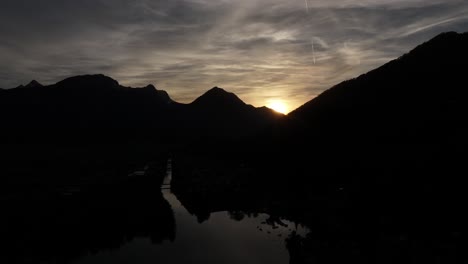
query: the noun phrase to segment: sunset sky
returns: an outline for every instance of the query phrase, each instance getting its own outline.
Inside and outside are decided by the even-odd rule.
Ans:
[[[0,88],[11,88],[35,79],[44,84],[51,84],[72,75],[102,73],[127,86],[145,86],[150,83],[168,92],[175,101],[190,102],[210,88],[218,86],[235,93],[246,102],[258,106],[281,102],[291,111],[333,85],[363,73],[401,55],[423,42],[444,31],[468,32],[468,0],[330,0],[325,1],[307,0],[79,0],[2,0],[0,11]]]

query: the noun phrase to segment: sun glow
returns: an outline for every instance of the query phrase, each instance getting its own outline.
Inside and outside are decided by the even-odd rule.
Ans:
[[[288,112],[288,108],[286,104],[283,101],[279,100],[271,100],[267,105],[267,106],[275,111],[280,113],[285,114]]]

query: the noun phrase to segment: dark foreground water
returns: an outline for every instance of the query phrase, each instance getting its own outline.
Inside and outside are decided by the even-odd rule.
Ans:
[[[163,193],[164,198],[169,202],[174,213],[176,224],[176,235],[174,241],[165,240],[161,243],[153,244],[149,238],[135,238],[116,250],[101,251],[93,255],[90,254],[72,262],[76,264],[129,263],[153,264],[158,263],[252,263],[285,264],[289,262],[289,256],[284,240],[293,232],[304,235],[307,231],[303,226],[297,226],[289,221],[283,220],[284,225],[269,225],[265,222],[269,216],[265,214],[249,215],[230,213],[225,211],[213,213],[207,221],[199,223],[196,217],[188,212],[170,190],[166,189]],[[170,170],[166,182],[170,181]]]

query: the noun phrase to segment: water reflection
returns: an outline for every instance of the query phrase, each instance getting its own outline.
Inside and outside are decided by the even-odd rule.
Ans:
[[[187,210],[187,204],[181,203],[180,197],[170,191],[172,175],[171,164],[167,164],[166,176],[162,180],[166,166],[156,165],[145,170],[151,172],[164,168],[159,177],[134,176],[111,183],[101,184],[64,185],[57,187],[34,186],[16,191],[0,200],[3,216],[0,220],[1,249],[0,263],[72,263],[76,264],[109,263],[274,263],[283,264],[288,263],[290,258],[285,242],[293,231],[304,235],[308,230],[291,222],[251,210],[247,212],[229,204],[221,210],[211,210],[203,217],[197,207],[202,208],[204,204],[196,203],[189,204],[192,211]]]
[[[240,221],[232,219],[233,214],[226,212],[213,213],[207,221],[200,223],[186,210],[169,190],[163,190],[164,197],[171,205],[175,215],[177,230],[177,236],[173,242],[165,241],[159,245],[153,245],[148,238],[139,238],[127,244],[117,251],[109,252],[103,252],[89,256],[73,263],[87,264],[100,263],[273,263],[284,264],[289,262],[289,256],[284,243],[285,238],[296,228],[294,224],[288,221],[284,221],[285,226],[272,226],[267,223],[269,216],[264,214],[246,216]],[[307,231],[302,227],[298,227],[297,232],[304,233]]]
[[[162,192],[165,200],[169,202],[174,213],[177,229],[177,235],[174,241],[165,241],[158,245],[152,244],[148,238],[138,238],[128,243],[116,251],[109,251],[87,256],[75,262],[77,264],[112,263],[248,263],[257,263],[282,264],[289,263],[289,255],[285,245],[285,240],[293,231],[302,234],[308,233],[305,227],[294,225],[291,221],[275,219],[266,214],[247,213],[240,211],[223,211],[210,213],[207,219],[200,223],[198,217],[189,213],[176,196],[168,189],[163,188]],[[169,164],[167,175],[163,182],[164,185],[170,185],[172,174],[171,167]]]
[[[240,221],[233,219],[233,213],[224,212],[217,212],[212,214],[208,220],[202,223],[198,223],[195,216],[190,215],[184,207],[180,205],[173,206],[176,216],[176,220],[179,227],[179,231],[176,243],[180,241],[200,241],[202,251],[194,251],[194,259],[215,263],[288,263],[288,253],[284,245],[284,239],[291,231],[295,226],[286,220],[288,227],[274,228],[265,223],[269,216],[265,214],[253,215],[247,215]],[[165,197],[174,196],[170,194],[165,194]]]
[[[69,263],[83,256],[97,255],[101,252],[118,252],[121,247],[143,238],[154,243],[174,240],[175,234],[175,226],[174,215],[167,201],[163,199],[161,193],[147,186],[147,182],[133,179],[122,183],[102,186],[89,187],[73,194],[56,190],[46,191],[42,189],[2,201],[2,217],[0,221],[1,248],[0,263]]]

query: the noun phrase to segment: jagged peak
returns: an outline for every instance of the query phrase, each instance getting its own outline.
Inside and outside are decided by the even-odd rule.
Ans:
[[[167,103],[169,103],[173,102],[166,90],[160,90],[156,88],[153,84],[148,84],[147,86],[140,88],[136,88],[139,89],[143,89],[155,94],[163,101]]]
[[[23,87],[31,88],[35,88],[42,87],[44,86],[35,80],[32,80],[30,83]]]
[[[163,90],[156,90],[158,94],[167,96],[169,99],[169,95],[167,91]]]
[[[173,101],[170,97],[168,93],[164,90],[158,90],[155,88],[156,93],[158,97],[166,103],[172,103]]]
[[[198,98],[207,97],[223,97],[240,100],[241,101],[234,93],[230,92],[227,91],[222,88],[215,86],[206,92],[201,96]]]
[[[227,91],[222,88],[216,86],[206,92],[201,96],[196,99],[196,100],[191,103],[194,105],[245,105],[245,103],[238,97],[234,93],[230,92]]]
[[[216,95],[224,95],[229,94],[234,95],[234,94],[225,90],[224,89],[217,86],[214,87],[205,92],[202,96],[207,95],[211,95],[209,96]]]
[[[149,84],[145,87],[143,88],[158,90],[153,84]]]
[[[228,93],[227,91],[222,88],[221,88],[217,86],[214,87],[207,91],[207,93],[212,92],[221,92],[221,93],[223,92]]]

